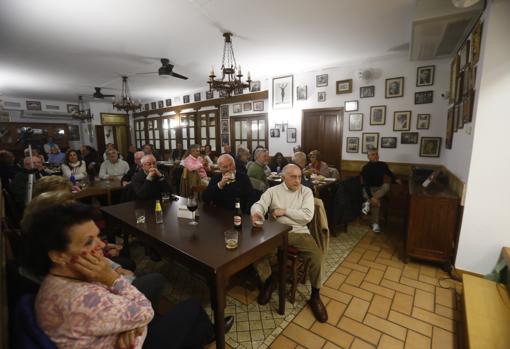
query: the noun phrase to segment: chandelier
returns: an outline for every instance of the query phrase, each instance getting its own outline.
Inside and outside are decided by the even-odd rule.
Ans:
[[[217,90],[220,94],[220,96],[231,96],[233,92],[242,93],[243,89],[251,87],[251,82],[250,73],[248,72],[246,83],[243,83],[241,79],[243,76],[241,70],[241,65],[237,66],[233,49],[231,37],[232,33],[223,33],[225,39],[222,62],[221,73],[222,74],[221,79],[215,79],[214,67],[211,70],[208,83],[211,91]]]
[[[136,111],[137,109],[141,109],[141,102],[133,99],[130,95],[129,88],[127,80],[127,76],[122,76],[122,90],[120,100],[114,97],[113,103],[113,107],[118,110],[122,111],[123,109],[127,114],[130,111]]]
[[[78,120],[85,121],[89,121],[93,119],[93,115],[91,114],[90,109],[85,109],[85,105],[82,96],[79,96],[79,100],[78,109],[74,109],[71,114],[73,118],[80,119]]]

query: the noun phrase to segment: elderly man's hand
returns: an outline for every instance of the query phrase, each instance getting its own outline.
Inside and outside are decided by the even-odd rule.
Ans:
[[[275,218],[277,218],[285,215],[286,213],[286,209],[279,208],[272,210],[272,216]]]
[[[155,167],[151,168],[150,168],[148,172],[148,176],[155,178],[158,178],[162,176],[162,175],[159,170]]]
[[[255,212],[251,214],[251,218],[252,222],[254,225],[258,223],[259,222],[264,221],[264,217],[261,213],[257,212]]]

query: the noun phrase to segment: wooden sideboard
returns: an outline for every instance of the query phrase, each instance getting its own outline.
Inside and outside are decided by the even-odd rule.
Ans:
[[[442,263],[446,270],[450,267],[453,260],[455,240],[455,234],[460,201],[459,197],[447,188],[438,184],[432,184],[427,188],[423,188],[420,183],[415,183],[411,178],[409,181],[409,205],[407,229],[404,256],[404,261],[408,261],[410,257]]]

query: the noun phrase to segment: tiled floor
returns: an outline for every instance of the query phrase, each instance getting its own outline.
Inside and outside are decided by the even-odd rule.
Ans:
[[[390,349],[396,348],[415,349],[448,349],[457,348],[457,337],[460,318],[457,306],[456,288],[460,290],[461,284],[448,279],[448,274],[436,267],[427,264],[415,263],[404,264],[399,257],[401,240],[390,228],[388,232],[376,235],[369,231],[328,279],[321,291],[329,313],[329,321],[323,324],[316,322],[308,306],[304,307],[269,347],[276,349],[290,348],[331,349],[337,348],[352,349],[367,349],[371,348]]]

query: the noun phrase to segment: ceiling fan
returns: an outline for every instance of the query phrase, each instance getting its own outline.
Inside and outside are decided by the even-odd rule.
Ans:
[[[92,96],[95,98],[99,99],[103,99],[107,97],[115,97],[115,95],[111,94],[103,94],[101,91],[102,88],[100,87],[94,87],[95,91]]]
[[[187,77],[177,73],[173,72],[173,69],[174,65],[170,63],[169,59],[165,58],[161,58],[161,61],[162,65],[158,70],[159,71],[155,72],[137,73],[137,75],[155,74],[157,73],[159,76],[164,77],[172,76],[178,78],[186,80],[189,78]]]

